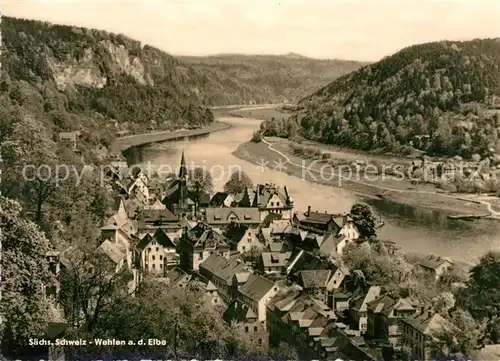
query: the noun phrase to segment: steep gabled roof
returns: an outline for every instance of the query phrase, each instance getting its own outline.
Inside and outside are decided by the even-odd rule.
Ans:
[[[210,207],[221,207],[230,195],[228,192],[218,192],[211,198],[210,203]]]
[[[249,228],[247,225],[246,225],[234,223],[229,226],[229,227],[224,234],[226,238],[228,238],[230,243],[234,244],[238,244],[242,239],[246,233]]]
[[[406,299],[393,297],[391,295],[385,294],[368,303],[366,308],[373,310],[374,313],[380,313],[388,317],[392,316],[394,310],[405,311],[411,311],[415,310],[410,301]]]
[[[188,241],[196,248],[211,249],[230,249],[229,244],[227,239],[220,233],[205,223],[199,222],[198,224],[187,232]]]
[[[299,277],[301,281],[304,288],[325,288],[330,276],[331,272],[330,270],[305,270],[299,272]]]
[[[379,296],[381,292],[381,288],[378,286],[371,286],[368,291],[368,292],[362,294],[353,299],[353,308],[358,310],[360,312],[366,312],[368,303],[374,300]]]
[[[457,330],[458,332],[458,328],[438,314],[432,311],[426,311],[421,313],[405,319],[403,321],[407,323],[423,334],[431,337],[432,338],[439,338],[444,331]],[[471,330],[465,330],[466,332]]]
[[[168,249],[175,249],[176,247],[173,241],[163,229],[159,228],[152,234],[150,233],[146,233],[137,245],[137,249],[141,251],[145,249],[152,241],[155,241],[161,246]]]
[[[204,270],[221,279],[225,281],[227,285],[231,285],[233,276],[237,273],[246,271],[244,264],[232,259],[229,260],[214,253],[211,255],[204,261],[199,266],[200,270]]]
[[[106,240],[97,248],[96,252],[100,253],[107,256],[113,263],[118,264],[123,260],[125,256],[120,250],[117,245],[108,240]]]
[[[239,288],[239,292],[243,295],[248,297],[252,300],[259,302],[268,292],[272,290],[275,284],[266,278],[250,274],[248,279],[246,283]]]
[[[255,186],[255,190],[253,202],[253,207],[266,207],[269,201],[274,195],[278,195],[279,198],[283,205],[288,206],[289,204],[289,200],[286,194],[285,189],[277,186],[273,184],[260,184]]]

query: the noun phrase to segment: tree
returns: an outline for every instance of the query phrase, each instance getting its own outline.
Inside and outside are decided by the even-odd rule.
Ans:
[[[229,179],[224,186],[224,191],[229,193],[235,195],[239,194],[245,191],[253,185],[252,181],[248,175],[242,170],[238,169],[232,173]]]
[[[209,171],[204,168],[200,167],[194,167],[196,168],[190,169],[188,178],[187,183],[188,190],[190,195],[195,203],[195,214],[197,214],[199,203],[201,199],[204,195],[212,193],[213,187],[213,182],[212,177]]]
[[[60,302],[64,309],[66,316],[71,323],[86,330],[86,332],[92,333],[99,323],[102,316],[117,311],[116,306],[133,293],[126,287],[131,280],[131,275],[126,267],[116,273],[109,269],[109,261],[106,256],[96,251],[96,244],[86,243],[74,247],[64,255],[66,267],[61,273],[61,285]]]
[[[92,353],[110,353],[114,356],[125,353],[149,357],[153,355],[164,358],[168,355],[189,355],[193,357],[211,358],[224,355],[232,347],[239,348],[239,343],[232,334],[229,326],[225,324],[215,309],[207,306],[203,291],[192,285],[187,287],[166,287],[160,282],[151,278],[146,278],[135,297],[122,297],[116,294],[111,296],[108,309],[104,312],[100,312],[91,330],[85,327],[76,329],[71,337],[102,338],[112,338],[124,340],[155,339],[164,340],[166,344],[162,345],[130,345],[109,347],[99,347],[95,345],[90,345],[85,348],[76,347],[68,352],[74,356]]]
[[[438,295],[439,296],[434,297],[431,301],[432,306],[435,312],[439,312],[443,317],[447,316],[449,311],[455,306],[455,298],[453,294],[449,292],[443,292]]]
[[[276,358],[290,360],[298,360],[299,356],[297,351],[294,347],[289,344],[284,342],[280,342],[278,346],[274,347],[269,350],[269,355]]]
[[[45,236],[35,224],[21,218],[21,206],[16,201],[0,196],[0,223],[2,246],[2,255],[1,259],[2,273],[1,291],[2,299],[0,310],[6,333],[3,334],[2,351],[4,355],[12,354],[12,357],[27,347],[28,338],[44,338],[46,327],[49,321],[49,304],[44,294],[43,287],[56,281],[49,270],[46,255],[49,250],[49,242]],[[11,346],[10,350],[4,349],[7,345]]]
[[[360,240],[365,240],[369,241],[375,239],[377,236],[377,231],[379,226],[373,213],[369,205],[362,203],[357,203],[352,206],[349,214],[352,219],[354,223],[357,227],[360,235]]]
[[[470,278],[468,282],[468,287],[463,290],[459,296],[459,301],[462,307],[469,310],[475,319],[485,318],[489,318],[499,309],[500,291],[500,252],[496,251],[490,251],[480,258],[479,263],[472,268],[470,272]]]

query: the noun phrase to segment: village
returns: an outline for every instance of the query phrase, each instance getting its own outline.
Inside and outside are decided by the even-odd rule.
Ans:
[[[127,269],[134,275],[128,286],[132,294],[146,278],[152,277],[170,287],[185,287],[195,282],[203,287],[208,305],[222,310],[221,316],[227,323],[234,323],[258,345],[265,347],[283,342],[291,344],[303,359],[380,360],[378,356],[405,347],[411,350],[415,359],[430,360],[429,340],[436,338],[435,332],[456,327],[430,308],[387,292],[383,284],[373,284],[367,281],[363,269],[349,269],[342,261],[343,249],[350,244],[357,244],[360,233],[350,214],[336,214],[331,210],[295,209],[292,197],[285,185],[261,184],[246,188],[240,193],[217,192],[213,195],[204,194],[193,199],[187,186],[188,170],[183,152],[178,174],[163,188],[140,171],[130,175],[125,163],[114,162],[112,184],[116,194],[113,214],[101,229],[100,245],[95,252],[107,257],[110,272],[115,274]],[[430,256],[417,264],[434,282],[454,264],[450,259]],[[52,252],[48,255],[54,274],[59,275],[61,268],[66,267],[65,252]],[[60,284],[47,289],[56,296],[60,290]]]

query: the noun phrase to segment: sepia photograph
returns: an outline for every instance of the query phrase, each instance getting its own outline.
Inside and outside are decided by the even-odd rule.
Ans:
[[[500,361],[500,0],[0,0],[0,361],[188,360],[333,361]]]

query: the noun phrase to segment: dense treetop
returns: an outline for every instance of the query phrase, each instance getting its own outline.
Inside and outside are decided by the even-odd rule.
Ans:
[[[382,60],[339,78],[300,101],[290,121],[299,126],[303,136],[323,142],[367,150],[380,150],[396,152],[407,151],[410,146],[435,154],[470,156],[475,153],[486,156],[499,151],[498,133],[500,101],[494,99],[500,97],[500,39],[485,39],[462,42],[443,41],[412,46]]]
[[[205,102],[210,105],[229,104],[246,104],[250,102],[263,103],[272,103],[286,101],[294,102],[341,76],[358,69],[364,64],[356,61],[340,60],[313,59],[295,54],[291,54],[275,56],[271,55],[250,55],[228,54],[203,57],[180,56],[180,59],[189,64],[211,80],[199,85],[200,90],[205,93]]]

